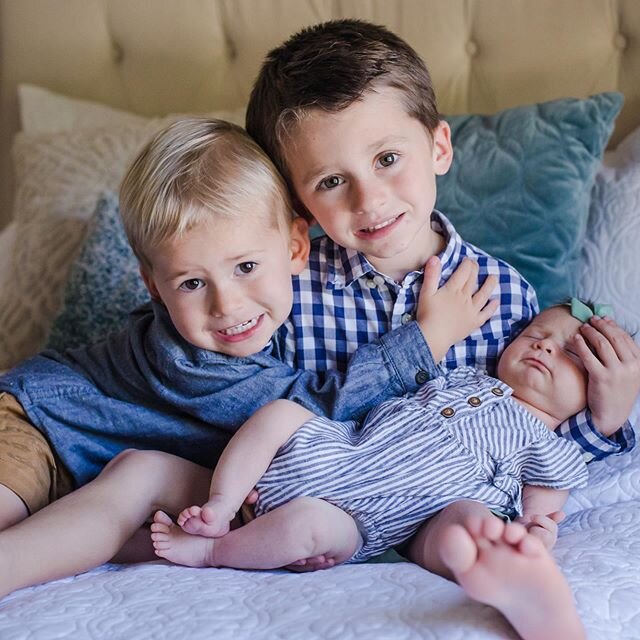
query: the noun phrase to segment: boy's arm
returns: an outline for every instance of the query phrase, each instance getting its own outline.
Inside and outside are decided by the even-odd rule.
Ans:
[[[295,369],[282,365],[274,375],[282,378],[276,382],[276,386],[267,391],[273,397],[283,397],[298,403],[313,412],[337,420],[361,419],[366,413],[385,400],[416,392],[425,382],[441,375],[417,322],[413,321],[381,336],[377,340],[359,347],[351,356],[344,372],[336,370],[318,371]]]
[[[448,280],[440,287],[441,262],[435,255],[427,262],[417,310],[417,321],[390,331],[371,344],[360,346],[352,356],[345,373],[325,372],[325,384],[332,384],[334,375],[345,376],[337,389],[331,413],[316,404],[310,407],[309,398],[286,396],[317,412],[326,414],[337,420],[357,418],[384,400],[414,392],[427,381],[441,375],[437,365],[450,347],[486,322],[496,310],[499,300],[488,300],[497,283],[495,276],[488,276],[482,286],[477,290],[478,266],[474,260],[465,259]],[[376,382],[383,370],[371,371],[380,355],[389,376],[389,385]],[[309,383],[311,375],[322,376],[308,373],[300,375],[300,382]],[[324,395],[321,389],[314,389],[315,403]]]
[[[582,447],[584,456],[589,460],[601,459],[609,455],[630,450],[635,444],[634,431],[628,419],[640,391],[640,349],[629,335],[611,319],[592,317],[589,324],[584,324],[575,341],[575,348],[588,373],[587,399],[589,407],[559,426],[557,431],[559,435],[575,440]]]

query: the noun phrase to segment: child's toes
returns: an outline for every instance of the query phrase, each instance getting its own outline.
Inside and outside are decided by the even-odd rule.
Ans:
[[[515,522],[511,522],[506,524],[504,531],[504,540],[509,544],[513,545],[517,545],[527,534],[527,530],[525,526],[519,523]]]

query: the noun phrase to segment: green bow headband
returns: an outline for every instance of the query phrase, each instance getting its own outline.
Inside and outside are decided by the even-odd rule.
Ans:
[[[577,298],[573,297],[567,304],[570,308],[571,315],[582,322],[586,322],[593,316],[597,316],[601,317],[613,315],[613,307],[608,304],[600,304],[596,303],[588,304],[582,301]]]

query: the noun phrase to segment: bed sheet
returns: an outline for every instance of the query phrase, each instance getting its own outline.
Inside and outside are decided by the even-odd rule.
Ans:
[[[221,569],[189,569],[158,562],[127,566],[105,565],[85,574],[16,592],[0,602],[0,636],[1,640],[102,639],[158,639],[180,637],[192,640],[263,639],[322,640],[389,639],[485,640],[517,637],[506,622],[491,608],[471,601],[457,586],[405,562],[346,566],[311,574],[292,574],[282,571],[256,572]],[[561,535],[554,553],[573,589],[590,640],[640,639],[640,452],[636,449],[629,454],[590,464],[590,485],[573,493],[567,505],[568,516],[561,526]]]

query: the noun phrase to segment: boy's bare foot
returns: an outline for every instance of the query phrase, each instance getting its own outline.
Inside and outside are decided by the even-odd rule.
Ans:
[[[489,513],[486,517],[470,517],[464,525],[452,524],[443,534],[441,541],[441,557],[454,575],[456,580],[470,597],[496,608],[506,617],[524,640],[546,640],[550,638],[562,638],[566,640],[581,640],[585,638],[584,630],[577,613],[570,588],[555,562],[540,540],[518,523],[505,523]]]
[[[213,550],[215,542],[213,538],[199,536],[186,533],[172,521],[170,517],[162,511],[156,511],[151,527],[151,537],[156,555],[176,564],[192,567],[205,567],[212,566]]]
[[[230,524],[235,515],[235,510],[225,500],[213,497],[201,507],[197,506],[188,507],[180,513],[177,520],[177,524],[186,532],[193,535],[199,535],[209,537],[220,537],[227,534],[230,530]]]

